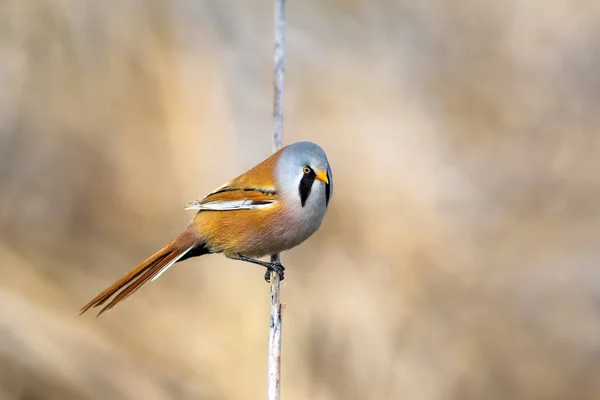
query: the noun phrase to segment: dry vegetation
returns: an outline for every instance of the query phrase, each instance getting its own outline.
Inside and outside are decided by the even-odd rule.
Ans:
[[[600,137],[600,7],[597,2],[516,0],[398,1],[305,0],[288,2],[285,141],[314,140],[327,150],[334,169],[336,192],[323,227],[308,243],[282,256],[288,268],[284,285],[283,398],[287,400],[380,399],[600,399]],[[272,11],[270,1],[168,1],[124,2],[4,0],[0,6],[0,396],[6,400],[56,399],[256,399],[265,398],[268,290],[259,268],[213,256],[184,262],[101,319],[75,316],[80,305],[176,234],[192,216],[181,207],[270,154]]]

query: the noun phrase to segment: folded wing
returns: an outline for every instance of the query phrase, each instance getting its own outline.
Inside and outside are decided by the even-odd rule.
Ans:
[[[199,210],[225,211],[232,210],[248,210],[267,207],[276,202],[278,198],[277,191],[272,188],[250,187],[231,185],[232,186],[225,185],[212,192],[203,198],[190,203],[185,206],[186,211],[194,209]]]

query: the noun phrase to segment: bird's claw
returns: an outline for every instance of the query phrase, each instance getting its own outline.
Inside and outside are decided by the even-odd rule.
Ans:
[[[282,265],[278,263],[271,263],[266,267],[267,269],[264,278],[267,283],[270,283],[270,277],[271,271],[277,272],[278,273],[280,277],[280,281],[284,281],[284,275],[285,267]]]

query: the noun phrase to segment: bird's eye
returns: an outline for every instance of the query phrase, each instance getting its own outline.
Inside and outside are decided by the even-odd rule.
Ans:
[[[303,170],[303,171],[305,174],[309,174],[311,171],[312,170],[308,167],[304,167]]]

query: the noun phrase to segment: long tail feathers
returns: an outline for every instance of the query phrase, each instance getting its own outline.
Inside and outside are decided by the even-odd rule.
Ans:
[[[138,290],[143,285],[150,280],[155,280],[170,267],[185,256],[190,257],[207,253],[202,248],[202,243],[185,232],[176,237],[173,241],[150,257],[102,292],[82,308],[81,308],[79,316],[91,308],[101,306],[114,295],[117,294],[108,304],[101,309],[97,316],[99,316],[130,296]]]

